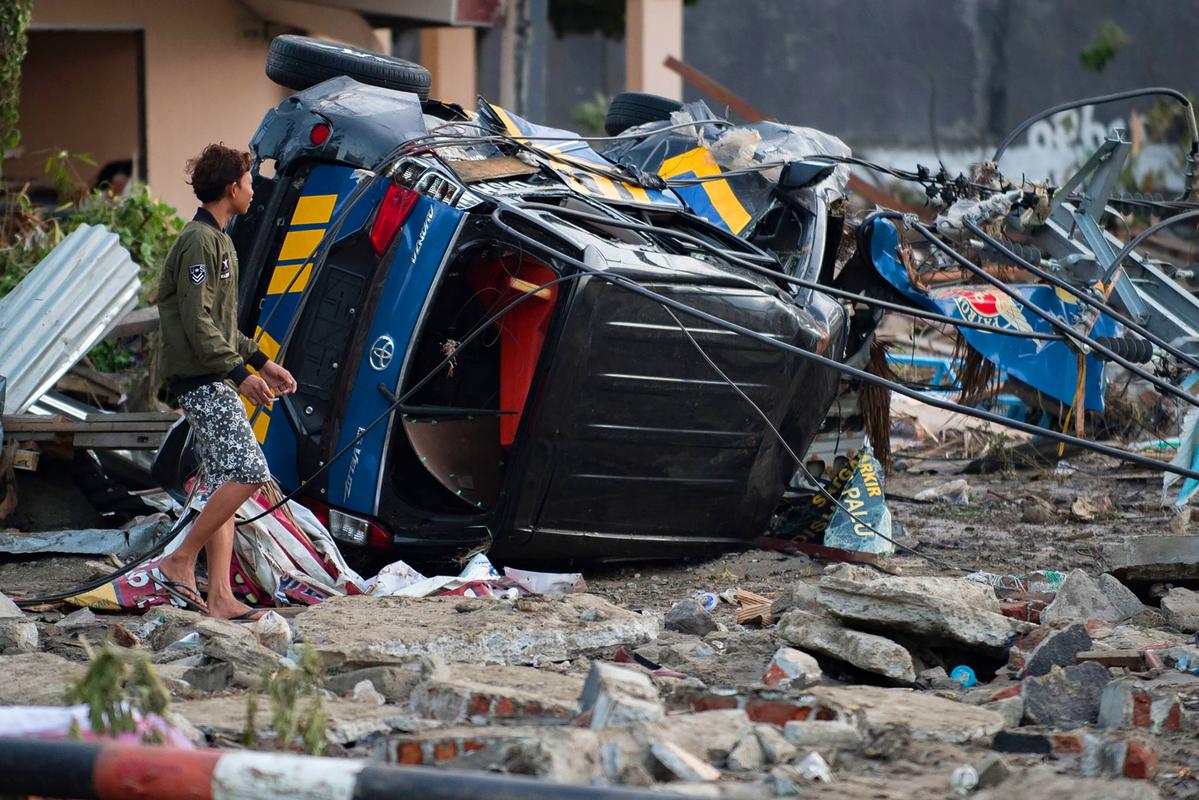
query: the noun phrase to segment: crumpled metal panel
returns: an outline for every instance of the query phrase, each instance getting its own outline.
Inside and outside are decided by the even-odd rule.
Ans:
[[[6,414],[23,413],[102,338],[113,325],[134,308],[140,286],[138,266],[116,236],[104,226],[81,225],[52,250],[16,288],[0,301],[0,374],[7,378]]]

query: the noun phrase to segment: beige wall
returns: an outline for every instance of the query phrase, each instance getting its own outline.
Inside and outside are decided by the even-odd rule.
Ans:
[[[682,77],[662,65],[667,55],[683,60],[683,0],[626,0],[626,90],[645,92],[682,100]]]
[[[155,193],[189,217],[196,203],[183,175],[184,163],[209,142],[222,141],[231,146],[246,147],[264,112],[289,93],[270,81],[264,72],[268,42],[262,37],[263,22],[234,0],[102,0],[34,0],[34,30],[60,28],[143,30],[146,63],[147,177]],[[81,90],[100,94],[103,89],[84,67],[76,79]],[[64,126],[86,124],[70,107],[57,105]],[[58,104],[52,95],[43,101]]]
[[[44,167],[47,156],[58,150],[90,154],[96,166],[76,163],[80,178],[90,185],[103,164],[117,160],[136,161],[139,144],[137,33],[128,31],[34,31],[29,38],[27,55],[23,64],[20,105],[21,155],[5,163],[6,177],[20,183],[45,184]]]
[[[432,79],[430,98],[461,104],[466,108],[475,109],[477,98],[476,30],[469,27],[430,27],[420,30],[420,63],[431,71]]]

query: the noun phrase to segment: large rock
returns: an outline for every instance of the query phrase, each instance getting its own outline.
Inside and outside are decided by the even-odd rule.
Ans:
[[[594,660],[579,699],[579,710],[591,713],[590,727],[594,730],[625,726],[638,722],[659,720],[665,716],[665,709],[659,697],[658,691],[649,676],[635,668]]]
[[[896,730],[908,731],[913,738],[953,743],[963,743],[987,740],[1003,728],[1004,720],[1000,714],[985,708],[961,703],[931,694],[906,689],[865,686],[830,687],[813,687],[808,693],[827,706],[846,708],[846,716],[858,715],[866,733],[873,736]]]
[[[1180,587],[1171,588],[1161,601],[1161,611],[1167,623],[1178,630],[1188,633],[1199,631],[1199,593]]]
[[[1026,626],[1001,614],[999,603],[991,586],[956,578],[880,576],[872,571],[847,565],[840,565],[826,573],[819,583],[818,599],[822,606],[841,619],[856,623],[982,648],[997,652],[1006,649],[1013,636]]]
[[[66,693],[69,686],[83,675],[86,666],[49,653],[35,652],[0,657],[0,672],[3,676],[0,686],[0,705],[66,705]]]
[[[1117,623],[1129,618],[1144,608],[1134,595],[1116,579],[1106,575],[1107,580],[1098,582],[1081,570],[1070,571],[1060,586],[1054,599],[1041,613],[1041,623],[1049,625],[1074,621],[1083,622],[1094,619]]]
[[[1077,623],[1057,631],[1052,631],[1043,639],[1026,659],[1025,674],[1035,676],[1041,676],[1049,673],[1054,666],[1066,667],[1074,664],[1076,653],[1091,649],[1092,640],[1083,623]]]
[[[659,629],[656,619],[624,610],[592,594],[567,594],[525,607],[535,609],[523,612],[515,603],[493,598],[466,599],[459,597],[406,598],[400,597],[341,597],[330,599],[299,614],[292,623],[299,639],[313,646],[330,669],[345,669],[400,662],[414,654],[426,654],[450,662],[481,664],[536,664],[542,661],[563,661],[582,655],[604,654],[619,645],[639,645],[654,637]]]
[[[793,610],[784,615],[778,626],[778,635],[787,642],[805,650],[822,654],[848,663],[856,667],[900,682],[913,683],[916,676],[911,654],[900,645],[882,636],[848,629],[836,621],[810,614],[801,610]]]
[[[1027,677],[1022,684],[1025,718],[1032,723],[1058,728],[1072,728],[1087,724],[1093,724],[1097,721],[1104,689],[1110,680],[1110,674],[1106,668],[1093,661],[1065,668],[1055,667],[1049,674],[1039,677]]]

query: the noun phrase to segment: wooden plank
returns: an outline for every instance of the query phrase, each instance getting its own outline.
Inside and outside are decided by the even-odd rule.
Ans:
[[[750,103],[700,70],[672,56],[668,56],[663,62],[665,66],[678,74],[692,87],[725,105],[748,122],[752,123],[766,120],[765,115]]]
[[[178,419],[180,415],[175,412],[122,412],[115,414],[93,413],[84,418],[87,422],[100,421],[109,421],[115,419],[128,422],[157,422],[166,421],[172,423]]]
[[[502,156],[488,159],[451,161],[449,164],[460,179],[469,184],[490,180],[499,180],[530,176],[539,173],[539,168],[527,164],[516,158],[508,156]]]
[[[84,432],[74,434],[74,447],[88,449],[135,449],[154,450],[158,448],[165,437],[165,432],[102,432],[98,433]]]
[[[133,310],[118,322],[105,337],[109,339],[139,335],[157,330],[159,326],[159,313],[157,305]]]

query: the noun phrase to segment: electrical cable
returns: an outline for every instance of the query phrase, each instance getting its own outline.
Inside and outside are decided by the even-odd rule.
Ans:
[[[856,516],[817,480],[808,469],[764,411],[719,367],[670,308],[662,306],[697,351],[718,376],[730,386],[763,420],[768,428],[815,488],[857,523],[867,528],[882,539],[900,548],[924,559],[944,569],[951,570],[956,569],[945,562],[923,553],[884,534],[868,522]]]
[[[964,406],[925,395],[894,382],[819,354],[771,337],[653,291],[623,276],[609,274],[581,260],[555,250],[549,245],[520,231],[502,220],[503,213],[511,214],[536,227],[545,228],[538,219],[509,204],[499,204],[493,215],[494,224],[509,235],[524,242],[529,248],[577,268],[595,277],[639,295],[655,303],[662,304],[773,348],[785,351],[825,367],[844,373],[864,382],[884,387],[930,406],[966,415],[1037,435],[1158,470],[1199,479],[1199,471],[1162,463],[1119,449],[1009,418],[983,410]]]
[[[935,247],[943,252],[965,269],[1006,294],[1021,306],[1057,329],[1070,338],[1082,343],[1106,356],[1108,360],[1114,361],[1159,389],[1195,407],[1199,407],[1199,399],[1142,369],[1133,362],[1092,338],[1075,330],[1059,319],[1021,296],[1005,284],[971,262],[939,238],[935,233],[919,222],[906,219],[900,212],[884,212],[881,217],[902,220],[923,236]]]
[[[15,605],[24,608],[49,603],[63,601],[102,586],[130,572],[163,550],[198,513],[186,505],[184,510],[166,535],[160,540],[152,544],[140,554],[134,556],[118,569],[104,576],[92,579],[85,583],[68,591],[55,594],[14,600]]]
[[[1090,105],[1096,105],[1144,96],[1160,95],[1170,97],[1181,103],[1187,113],[1187,122],[1191,138],[1191,146],[1186,155],[1188,169],[1185,175],[1184,191],[1177,200],[1185,201],[1193,191],[1195,175],[1196,157],[1199,152],[1199,132],[1193,107],[1189,98],[1180,92],[1169,87],[1149,87],[1081,99],[1057,105],[1044,110],[1025,120],[1012,130],[995,151],[991,161],[997,164],[1009,146],[1026,130],[1037,122],[1060,112]]]
[[[906,305],[858,294],[797,277],[784,272],[769,269],[740,258],[735,253],[714,247],[700,238],[683,233],[631,220],[622,220],[591,214],[578,210],[534,202],[520,203],[521,208],[538,209],[589,220],[602,224],[659,234],[690,243],[714,253],[745,268],[767,277],[829,295],[931,321],[980,330],[1016,338],[1052,341],[1064,341],[1066,337],[1060,334],[1018,331],[969,321]]]
[[[1154,234],[1162,229],[1183,221],[1199,216],[1199,209],[1188,211],[1160,221],[1148,227],[1126,244],[1122,250],[1117,253],[1103,278],[1103,282],[1107,282],[1111,276],[1115,273],[1124,260],[1139,245]]]
[[[1026,260],[1005,246],[1002,242],[988,234],[972,221],[967,219],[964,225],[995,249],[1027,271],[1056,287],[1068,291],[1082,303],[1105,313],[1128,328],[1195,369],[1199,369],[1199,360],[1187,354],[1106,303],[1092,298],[1078,288],[1073,286]],[[1113,266],[1120,262],[1114,261]]]

